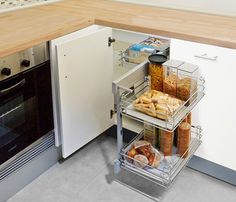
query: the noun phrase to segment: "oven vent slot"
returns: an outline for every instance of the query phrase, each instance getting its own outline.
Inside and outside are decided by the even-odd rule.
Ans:
[[[12,162],[10,162],[6,165],[1,168],[0,169],[0,181],[7,177],[19,169],[24,166],[32,160],[48,149],[55,144],[54,134],[53,132],[49,132],[49,133],[38,140],[27,148],[25,149],[26,151],[21,154],[17,157],[16,158],[14,157],[11,159],[15,158],[15,159],[11,161],[11,160],[12,159],[8,160]]]

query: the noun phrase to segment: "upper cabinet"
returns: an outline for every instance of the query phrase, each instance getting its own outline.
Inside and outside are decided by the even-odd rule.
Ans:
[[[193,111],[193,122],[201,125],[205,134],[202,138],[203,142],[196,154],[201,157],[208,160],[229,168],[236,170],[236,161],[234,157],[234,144],[236,140],[236,129],[235,125],[236,115],[236,104],[235,106],[236,94],[234,91],[234,86],[236,86],[235,72],[234,67],[236,64],[236,50],[224,48],[192,42],[182,40],[172,39],[170,47],[170,58],[173,59],[183,60],[195,64],[199,66],[201,75],[205,78],[206,82],[205,87],[206,96]]]

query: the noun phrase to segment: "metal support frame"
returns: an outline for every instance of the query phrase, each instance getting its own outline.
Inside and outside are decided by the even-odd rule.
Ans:
[[[115,96],[116,107],[117,117],[117,160],[115,162],[114,166],[114,170],[116,174],[120,172],[120,169],[121,167],[119,159],[121,158],[120,152],[123,147],[123,135],[122,120],[122,116],[120,104],[120,99],[121,99],[119,94],[119,90],[117,88],[114,96]]]

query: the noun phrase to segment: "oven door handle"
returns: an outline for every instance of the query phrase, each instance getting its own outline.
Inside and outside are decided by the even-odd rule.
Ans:
[[[6,95],[7,94],[11,91],[17,88],[24,86],[26,82],[25,78],[23,79],[19,82],[15,84],[8,88],[4,89],[0,91],[0,96]]]

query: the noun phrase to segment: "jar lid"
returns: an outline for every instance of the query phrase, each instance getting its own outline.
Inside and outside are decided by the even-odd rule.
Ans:
[[[148,57],[148,58],[151,63],[161,64],[167,61],[167,57],[165,55],[159,54],[153,54]]]

